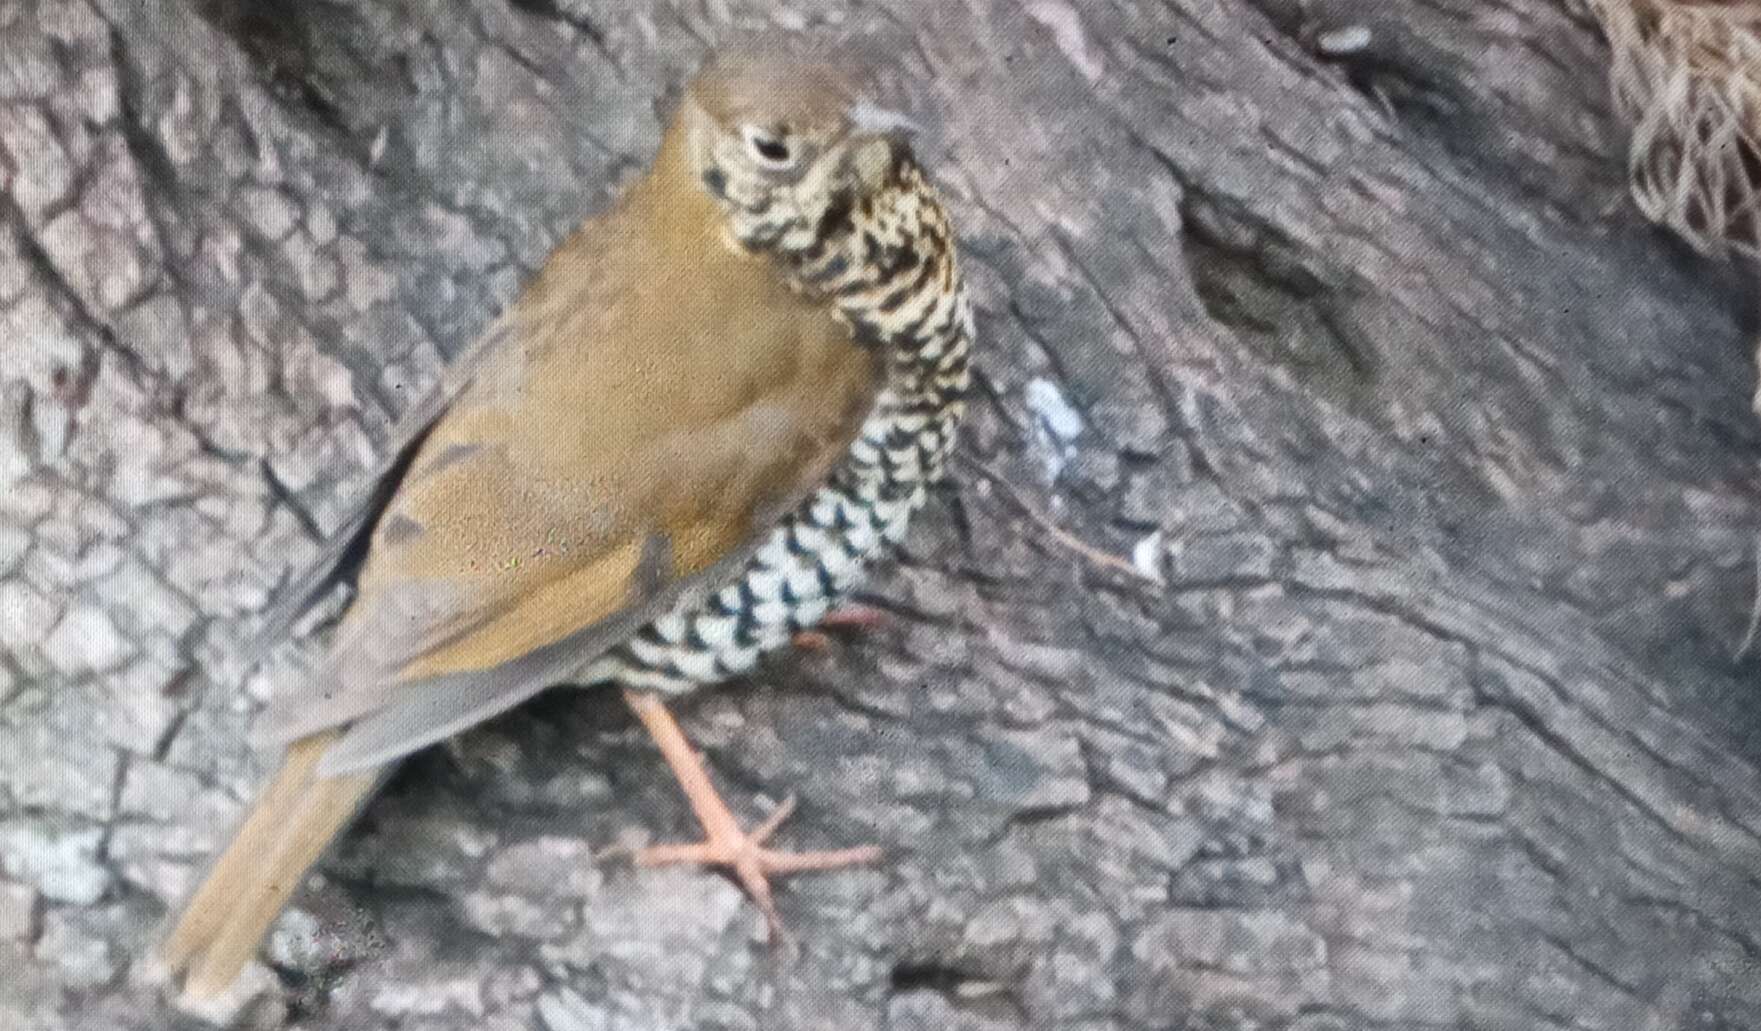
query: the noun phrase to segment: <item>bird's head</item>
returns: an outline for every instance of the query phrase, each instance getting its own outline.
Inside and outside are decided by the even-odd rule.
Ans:
[[[793,53],[772,47],[740,47],[723,50],[693,80],[679,116],[691,169],[699,186],[723,209],[734,237],[749,249],[784,253],[806,249],[824,233],[828,217],[844,212],[897,181],[902,164],[912,161],[908,138],[916,129],[908,118],[873,104],[858,87],[858,63],[839,64],[821,55]]]

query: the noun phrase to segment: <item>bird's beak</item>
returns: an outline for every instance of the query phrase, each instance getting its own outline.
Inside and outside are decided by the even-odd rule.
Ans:
[[[859,101],[849,108],[848,117],[855,133],[862,135],[884,137],[910,136],[920,132],[920,126],[907,116],[899,112],[879,107],[866,101]]]

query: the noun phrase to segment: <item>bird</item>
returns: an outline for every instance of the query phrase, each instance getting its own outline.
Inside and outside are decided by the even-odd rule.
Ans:
[[[354,590],[325,646],[290,694],[273,699],[252,730],[258,745],[282,748],[280,762],[158,943],[157,961],[192,1000],[220,996],[250,960],[300,882],[402,758],[561,684],[618,688],[672,770],[705,834],[700,842],[651,846],[637,862],[728,867],[780,936],[771,877],[877,860],[874,846],[794,854],[766,844],[793,802],[743,831],[666,702],[750,671],[760,656],[848,610],[852,591],[901,538],[946,468],[970,388],[973,317],[948,212],[913,149],[914,122],[878,104],[867,85],[876,62],[822,46],[771,41],[726,46],[709,57],[683,90],[649,169],[557,245],[512,303],[398,420],[375,484],[264,616],[253,654],[275,647],[345,582]]]

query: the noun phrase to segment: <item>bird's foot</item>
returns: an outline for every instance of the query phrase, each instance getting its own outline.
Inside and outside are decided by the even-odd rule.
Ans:
[[[662,844],[638,850],[634,858],[637,865],[650,866],[684,864],[727,867],[764,914],[773,942],[784,940],[785,933],[773,900],[769,877],[873,863],[883,854],[876,845],[834,850],[795,852],[765,848],[765,843],[795,809],[795,798],[788,798],[751,831],[740,831],[718,795],[711,801],[727,819],[705,823],[707,836],[703,842],[687,844]]]
[[[873,846],[814,852],[789,852],[765,848],[765,844],[794,809],[794,798],[789,798],[750,832],[744,831],[711,782],[699,755],[689,744],[677,722],[658,698],[627,690],[624,698],[653,738],[676,777],[705,834],[705,841],[693,844],[666,844],[639,850],[634,857],[637,865],[691,864],[728,867],[765,916],[773,942],[779,943],[786,938],[774,903],[769,877],[873,862],[881,858],[880,848]]]

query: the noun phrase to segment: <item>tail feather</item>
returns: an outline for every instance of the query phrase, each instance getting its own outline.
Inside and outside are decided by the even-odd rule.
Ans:
[[[187,971],[184,993],[193,998],[211,998],[224,992],[257,951],[258,946],[307,871],[351,820],[381,780],[379,770],[329,777],[316,775],[319,757],[336,740],[337,732],[324,732],[290,744],[281,765],[199,887],[191,897],[159,949],[159,959],[172,972]]]

